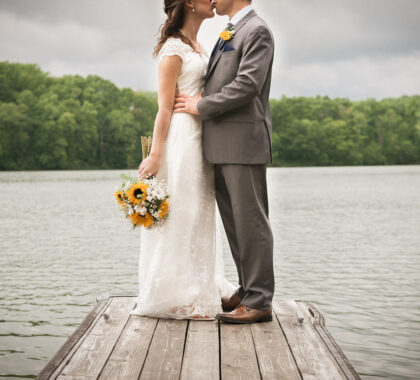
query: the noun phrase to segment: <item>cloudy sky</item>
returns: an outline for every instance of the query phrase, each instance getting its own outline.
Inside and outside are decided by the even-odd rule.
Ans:
[[[255,9],[271,26],[275,39],[276,47],[271,96],[314,96],[318,94],[333,97],[346,97],[354,100],[372,97],[379,99],[420,93],[420,0],[253,0]],[[65,74],[97,75],[110,80],[120,87],[155,91],[157,87],[157,75],[156,64],[151,55],[159,26],[165,20],[162,8],[163,0],[0,0],[0,61],[35,63],[55,77]],[[220,32],[228,21],[227,17],[217,16],[204,22],[198,38],[210,52]]]

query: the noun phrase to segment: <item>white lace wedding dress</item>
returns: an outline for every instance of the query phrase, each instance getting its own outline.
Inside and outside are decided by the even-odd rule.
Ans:
[[[131,314],[166,318],[191,319],[205,317],[212,319],[218,313],[222,312],[221,297],[231,295],[239,285],[235,285],[225,279],[224,270],[222,244],[219,225],[216,221],[216,208],[214,184],[214,167],[203,158],[201,142],[201,121],[199,117],[184,113],[173,113],[162,155],[160,169],[156,177],[167,182],[170,196],[169,216],[159,229],[141,230],[141,236],[139,260],[139,293],[136,306]],[[179,55],[183,61],[177,84],[179,93],[194,96],[201,92],[209,58],[205,51],[200,55],[178,38],[168,38],[157,57],[159,63],[164,55]]]

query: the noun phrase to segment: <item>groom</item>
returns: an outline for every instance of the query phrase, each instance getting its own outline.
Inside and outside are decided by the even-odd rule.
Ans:
[[[273,251],[273,237],[270,224],[266,180],[266,165],[272,162],[271,151],[271,134],[272,134],[269,96],[274,49],[273,37],[266,23],[254,11],[250,0],[213,0],[217,15],[229,15],[229,24],[219,39],[211,55],[205,81],[203,99],[182,95],[176,97],[174,112],[186,112],[200,116],[203,121],[202,141],[204,157],[215,166],[216,199],[237,269],[240,286],[230,298],[222,298],[222,307],[224,312],[215,317],[226,322],[239,323],[247,323],[272,321],[272,301],[274,290]]]

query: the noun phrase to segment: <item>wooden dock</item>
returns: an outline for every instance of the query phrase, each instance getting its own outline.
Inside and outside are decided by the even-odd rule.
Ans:
[[[98,298],[95,307],[40,373],[36,379],[80,380],[85,379],[154,379],[283,379],[287,380],[302,379],[361,379],[358,375],[326,328],[323,316],[311,304],[298,300],[273,301],[273,322],[246,324],[231,324],[216,320],[210,321],[163,319],[138,316],[128,314],[135,307],[135,295],[123,295],[115,294]]]

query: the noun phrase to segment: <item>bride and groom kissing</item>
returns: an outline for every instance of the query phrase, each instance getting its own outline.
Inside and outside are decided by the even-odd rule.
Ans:
[[[266,167],[271,161],[271,122],[269,97],[274,48],[273,36],[265,21],[257,15],[250,0],[164,0],[166,17],[154,52],[158,63],[158,112],[155,120],[151,153],[140,165],[138,171],[140,178],[152,176],[166,181],[170,195],[170,215],[160,228],[141,231],[139,262],[139,293],[136,306],[130,314],[164,318],[210,320],[215,319],[232,323],[252,323],[272,320],[272,300],[274,292],[273,239],[269,218],[266,176]],[[219,16],[229,16],[229,22],[210,55],[197,40],[197,34],[203,21],[214,16],[214,9]],[[234,285],[225,278],[220,230],[216,213],[216,202],[238,274],[238,284]]]

